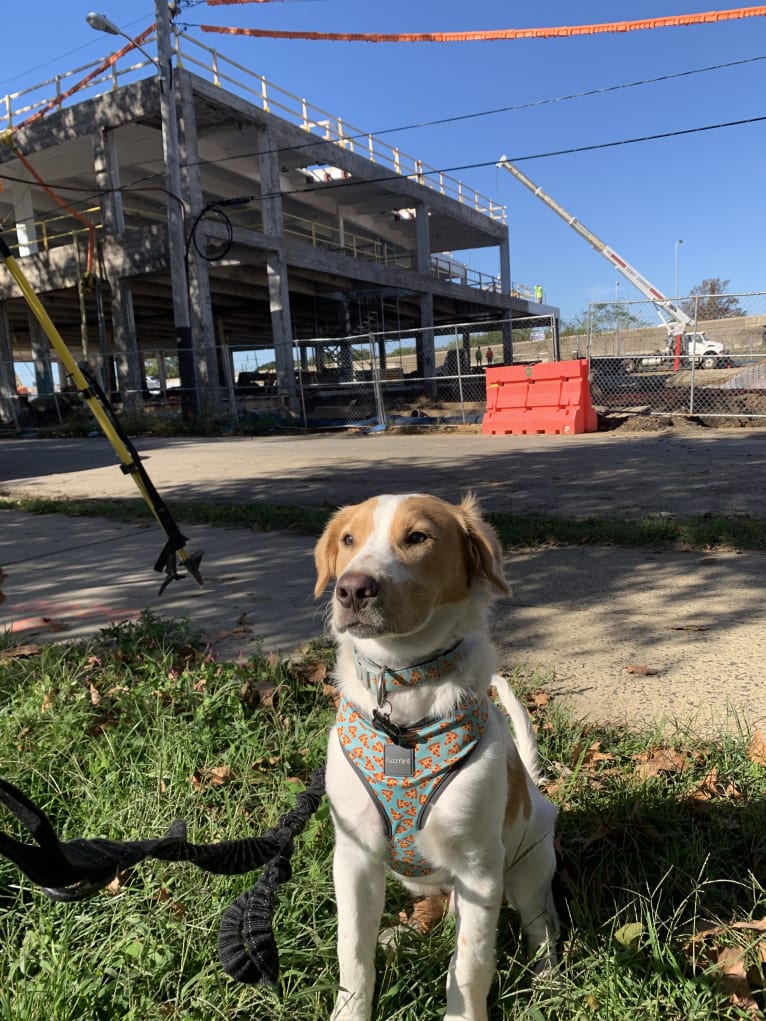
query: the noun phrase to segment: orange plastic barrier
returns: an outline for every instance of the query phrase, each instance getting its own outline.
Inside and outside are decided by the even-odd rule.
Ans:
[[[588,377],[588,363],[585,359],[532,365],[494,367],[486,369],[487,409],[483,419],[482,430],[484,434],[574,434],[597,431],[598,426],[597,417],[592,405]]]

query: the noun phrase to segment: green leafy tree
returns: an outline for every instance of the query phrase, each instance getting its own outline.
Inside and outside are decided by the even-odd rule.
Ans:
[[[739,299],[735,296],[727,293],[731,280],[718,278],[706,278],[689,292],[690,300],[681,303],[684,310],[691,316],[696,315],[699,320],[709,320],[742,316],[747,314],[740,304]]]

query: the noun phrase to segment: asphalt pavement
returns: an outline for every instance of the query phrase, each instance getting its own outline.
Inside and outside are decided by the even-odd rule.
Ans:
[[[474,433],[363,436],[349,435],[215,439],[145,439],[136,442],[150,476],[188,536],[188,551],[203,550],[201,589],[188,575],[158,595],[162,578],[152,570],[165,538],[157,524],[123,524],[101,519],[0,511],[0,562],[6,573],[0,626],[24,640],[80,638],[114,622],[133,619],[145,610],[190,620],[222,659],[245,659],[258,649],[288,653],[323,632],[325,600],[313,601],[313,539],[287,533],[183,525],[183,500],[336,506],[382,492],[430,491],[452,500],[473,488],[486,509],[573,517],[711,514],[763,516],[766,496],[766,433],[741,430],[668,430],[648,433],[602,433],[570,437],[487,437]],[[763,599],[766,557],[756,554],[637,550],[584,546],[511,553],[505,565],[515,594],[498,604],[493,626],[503,668],[535,669],[549,691],[570,699],[576,712],[598,721],[691,720],[700,728],[718,727],[739,711],[751,726],[766,725],[766,624]],[[119,499],[138,495],[133,482],[121,472],[108,442],[96,437],[85,439],[0,439],[0,496]]]

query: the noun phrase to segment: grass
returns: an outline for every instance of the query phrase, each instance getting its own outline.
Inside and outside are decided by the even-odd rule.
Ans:
[[[766,951],[758,921],[766,914],[766,747],[740,723],[703,742],[691,734],[597,728],[575,719],[540,690],[541,677],[520,677],[548,765],[548,792],[561,806],[559,896],[566,924],[560,973],[547,985],[531,986],[512,913],[503,910],[498,941],[498,970],[491,996],[491,1019],[685,1021],[752,1016],[764,1006],[762,964]],[[216,663],[184,621],[166,621],[146,613],[139,621],[110,627],[89,642],[17,646],[11,634],[0,636],[0,775],[20,786],[49,813],[62,837],[101,836],[119,840],[160,835],[177,816],[188,820],[190,840],[207,842],[251,834],[274,824],[323,758],[333,708],[324,685],[331,652],[314,646],[293,662],[255,655],[246,666]],[[335,922],[331,880],[332,833],[325,802],[297,843],[293,879],[280,892],[275,925],[282,964],[280,989],[241,986],[228,980],[217,963],[216,934],[222,912],[256,877],[216,877],[184,864],[146,862],[122,878],[112,891],[72,905],[52,903],[0,860],[0,1021],[209,1021],[315,1021],[328,1017],[335,989]],[[394,960],[379,959],[375,1021],[437,1021],[443,1014],[443,988],[455,929],[450,919],[403,943]],[[407,905],[405,893],[392,884],[387,891],[386,925]],[[1,828],[24,837],[4,813]]]
[[[649,517],[631,520],[603,518],[570,519],[551,516],[521,516],[508,513],[488,512],[484,516],[494,526],[505,548],[530,548],[543,546],[593,544],[643,547],[709,550],[715,548],[766,551],[766,520],[743,516],[703,515],[684,518]],[[174,514],[187,525],[206,525],[295,531],[305,535],[319,536],[334,508],[330,507],[286,505],[250,502],[245,504],[179,501],[173,504]],[[87,500],[63,500],[47,498],[0,498],[0,509],[42,514],[58,513],[79,516],[95,516],[119,520],[151,520],[151,512],[141,499]]]

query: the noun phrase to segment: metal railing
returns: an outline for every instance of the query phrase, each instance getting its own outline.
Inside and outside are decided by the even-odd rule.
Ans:
[[[264,77],[184,33],[177,32],[176,37],[176,53],[179,66],[189,64],[206,73],[217,87],[225,85],[244,95],[266,112],[274,112],[324,141],[334,142],[374,163],[382,165],[434,191],[468,205],[493,219],[506,222],[506,207],[440,170],[434,168],[367,132],[344,122],[341,118],[270,82]],[[183,45],[206,54],[201,59]]]
[[[73,105],[87,97],[92,97],[117,88],[138,77],[140,72],[148,68],[153,76],[157,69],[149,60],[142,57],[136,60],[136,53],[131,53],[129,61],[113,63],[97,75],[92,74],[104,62],[103,58],[54,76],[46,80],[0,98],[0,133],[16,128],[32,117],[50,109],[59,109],[68,104]]]
[[[276,85],[265,78],[185,33],[174,29],[176,61],[179,67],[190,66],[218,87],[225,87],[242,96],[266,112],[271,112],[295,124],[321,141],[331,141],[376,164],[384,166],[429,189],[456,200],[495,220],[506,222],[506,207],[440,170],[436,169],[367,132],[345,123],[341,118]],[[100,73],[94,73],[104,61],[95,61],[0,98],[0,133],[13,128],[46,109],[58,109],[117,88],[149,67],[153,75],[157,69],[146,59],[137,60],[132,52],[123,62],[116,61]]]

